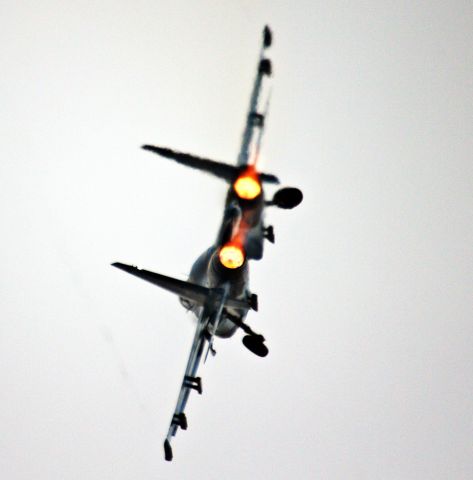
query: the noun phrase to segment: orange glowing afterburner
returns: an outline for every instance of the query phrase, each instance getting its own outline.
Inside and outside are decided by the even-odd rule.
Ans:
[[[228,243],[222,247],[219,252],[219,257],[220,261],[224,267],[231,269],[235,269],[240,267],[244,263],[245,257],[242,247],[234,243]]]
[[[261,185],[254,167],[250,166],[240,175],[234,183],[233,187],[239,198],[246,200],[252,200],[256,198],[261,192]]]

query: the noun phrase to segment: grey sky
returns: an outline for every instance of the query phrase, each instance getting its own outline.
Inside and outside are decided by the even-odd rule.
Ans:
[[[381,479],[385,480],[466,479],[473,478],[473,291],[472,40],[473,14],[470,2],[268,2],[140,2],[0,2],[0,159],[2,239],[0,253],[0,477],[7,480],[106,479]],[[162,443],[174,405],[193,334],[193,325],[173,296],[107,266],[112,261],[124,261],[184,279],[193,259],[215,239],[226,185],[140,150],[141,143],[156,143],[230,162],[236,161],[263,25],[269,22],[275,33],[273,98],[263,149],[266,170],[303,189],[306,201],[294,212],[270,212],[268,220],[275,225],[276,246],[267,245],[264,262],[252,264],[252,287],[260,299],[260,313],[248,315],[250,324],[266,336],[271,353],[264,361],[249,354],[237,337],[216,343],[218,355],[203,367],[204,396],[192,396],[188,410],[189,430],[176,436],[173,464],[162,461]]]

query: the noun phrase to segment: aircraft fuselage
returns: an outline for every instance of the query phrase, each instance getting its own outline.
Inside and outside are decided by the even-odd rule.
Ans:
[[[217,246],[212,246],[203,252],[197,259],[192,266],[188,281],[209,288],[226,288],[229,296],[236,299],[245,299],[250,295],[248,283],[249,283],[249,269],[247,260],[239,267],[235,269],[229,269],[224,267],[220,261],[218,254],[219,250]],[[215,335],[222,338],[227,338],[233,335],[238,328],[234,321],[229,319],[229,315],[244,321],[249,309],[242,309],[225,307],[216,330]],[[195,304],[186,299],[181,298],[180,301],[186,309],[191,310],[198,319],[200,317],[203,307]]]

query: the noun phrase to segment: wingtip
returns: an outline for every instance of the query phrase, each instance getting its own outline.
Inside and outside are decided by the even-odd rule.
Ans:
[[[270,25],[265,25],[263,32],[263,42],[264,48],[268,48],[271,46],[272,42],[272,32],[269,26]]]
[[[154,145],[145,144],[140,147],[143,149],[167,158],[176,159],[173,157],[177,154],[173,150],[166,147],[154,146],[156,145]]]
[[[141,149],[154,153],[161,155],[166,149],[160,148],[162,147],[157,147],[153,145],[147,144],[145,144],[141,146]]]
[[[119,262],[115,262],[110,265],[121,270],[128,272],[134,271],[136,268],[135,266],[129,265]]]
[[[166,461],[172,461],[173,457],[173,454],[172,449],[170,443],[168,439],[167,438],[164,442],[164,446],[165,458]]]

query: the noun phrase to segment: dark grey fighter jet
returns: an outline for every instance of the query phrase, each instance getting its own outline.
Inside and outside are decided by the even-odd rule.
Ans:
[[[278,184],[279,180],[276,176],[258,171],[258,160],[269,104],[269,94],[263,112],[259,111],[260,98],[262,94],[264,79],[272,75],[272,65],[270,59],[265,56],[267,50],[272,44],[272,35],[270,28],[266,26],[263,32],[263,41],[255,80],[250,100],[249,110],[243,134],[242,143],[236,165],[232,165],[161,147],[145,145],[142,148],[192,168],[202,170],[224,180],[230,184],[226,201],[227,206],[231,204],[242,211],[242,220],[240,228],[246,230],[244,247],[248,258],[258,260],[262,258],[263,252],[264,238],[274,243],[275,239],[273,226],[264,226],[264,207],[272,205],[285,209],[292,209],[302,201],[302,193],[299,189],[287,187],[278,190],[270,201],[265,200],[262,184],[267,183]],[[220,231],[220,237],[224,232]]]
[[[254,332],[244,321],[250,309],[257,310],[257,296],[250,292],[248,284],[248,260],[262,258],[264,237],[274,242],[272,227],[263,227],[263,213],[265,205],[275,205],[281,208],[292,208],[302,201],[302,193],[296,188],[287,188],[278,190],[271,201],[264,201],[262,183],[279,183],[274,175],[258,172],[254,161],[260,148],[265,116],[257,111],[263,77],[271,74],[271,63],[263,54],[271,44],[272,36],[267,26],[263,33],[263,44],[238,161],[234,166],[158,147],[148,146],[143,147],[188,166],[209,172],[230,183],[222,223],[214,244],[200,255],[192,267],[188,281],[183,281],[122,263],[111,264],[118,268],[178,295],[183,306],[194,313],[197,319],[196,331],[176,406],[164,445],[165,459],[170,461],[173,457],[170,441],[179,428],[187,430],[187,419],[184,412],[191,390],[202,393],[202,381],[197,372],[207,344],[206,358],[209,352],[214,356],[213,337],[229,338],[239,329],[244,331],[243,343],[250,351],[263,358],[269,353],[263,336]],[[260,130],[254,149],[255,154],[250,154],[255,128]]]

